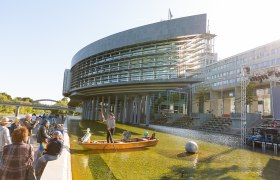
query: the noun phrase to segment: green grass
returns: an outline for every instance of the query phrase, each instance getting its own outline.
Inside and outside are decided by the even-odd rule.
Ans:
[[[98,152],[91,150],[87,150],[77,144],[77,139],[83,136],[86,131],[86,128],[90,127],[92,135],[90,139],[95,140],[106,139],[106,123],[91,121],[72,121],[69,129],[70,131],[72,170],[73,180],[88,179],[96,179],[100,180],[115,179],[134,179],[138,180],[145,179],[278,179],[280,173],[278,169],[280,166],[280,158],[278,157],[242,149],[238,149],[226,146],[195,140],[200,148],[198,154],[186,154],[184,146],[189,141],[194,139],[188,139],[181,137],[163,133],[157,132],[156,135],[160,140],[157,146],[148,148],[134,150]],[[132,137],[141,136],[147,130],[151,136],[153,131],[138,127],[121,124],[117,124],[116,133],[115,131],[114,139],[122,138],[122,132],[128,130],[132,133]]]

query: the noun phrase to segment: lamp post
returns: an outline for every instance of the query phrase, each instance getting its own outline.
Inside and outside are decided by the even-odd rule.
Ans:
[[[223,92],[224,94],[223,89],[223,81],[224,79],[223,78],[219,78],[220,81],[221,79],[221,117],[223,117],[224,111],[224,99]]]

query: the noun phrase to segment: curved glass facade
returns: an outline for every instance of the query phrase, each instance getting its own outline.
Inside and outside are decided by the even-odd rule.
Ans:
[[[139,44],[109,51],[87,58],[84,60],[79,62],[72,67],[71,72],[72,74],[71,89],[96,86],[122,82],[153,80],[159,80],[180,78],[185,77],[185,72],[200,69],[202,62],[206,55],[211,53],[211,51],[206,51],[209,46],[206,41],[207,35],[197,35],[192,36],[182,37],[171,40],[156,42],[151,42]],[[191,54],[194,57],[190,57]]]
[[[146,124],[149,124],[151,103],[155,100],[154,93],[175,89],[179,87],[184,87],[201,81],[203,72],[205,66],[215,61],[215,56],[213,52],[213,39],[215,35],[206,32],[206,14],[203,14],[154,23],[114,34],[94,42],[83,48],[73,56],[71,69],[65,71],[63,94],[69,97],[73,103],[83,102],[83,118],[88,119],[96,120],[100,118],[100,113],[106,109],[106,113],[113,111],[119,115],[119,119],[123,122],[130,122],[139,123],[144,111],[145,111]],[[182,113],[187,106],[175,105],[174,111]]]

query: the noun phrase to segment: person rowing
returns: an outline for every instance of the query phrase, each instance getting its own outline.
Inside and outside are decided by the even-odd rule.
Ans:
[[[112,113],[109,114],[109,118],[107,118],[107,120],[105,118],[103,112],[102,113],[103,122],[106,121],[107,121],[107,139],[107,143],[114,143],[113,140],[113,136],[115,129],[115,115]]]

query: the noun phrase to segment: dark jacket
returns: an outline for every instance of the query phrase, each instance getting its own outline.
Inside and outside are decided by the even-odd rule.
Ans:
[[[10,135],[12,135],[13,131],[18,127],[20,126],[19,122],[17,125],[16,123],[12,123],[10,129],[9,128],[10,132]]]
[[[44,125],[41,125],[37,133],[37,141],[38,143],[47,142],[47,140],[49,137],[49,132],[48,128]]]
[[[61,154],[63,147],[63,141],[56,138],[52,138],[54,139],[51,139],[49,143],[47,144],[47,148],[43,154],[47,154],[55,156],[57,156]]]
[[[28,121],[24,119],[21,120],[21,125],[26,127],[28,130],[29,136],[31,136],[31,130],[35,128],[34,127],[35,123],[33,123],[30,121]]]

